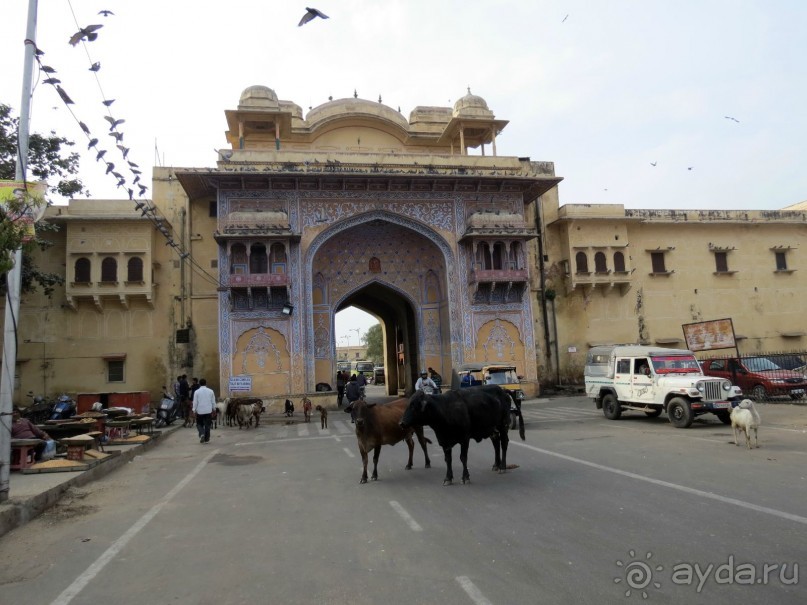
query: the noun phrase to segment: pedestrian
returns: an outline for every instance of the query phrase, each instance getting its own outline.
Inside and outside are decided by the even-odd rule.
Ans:
[[[430,395],[437,389],[437,385],[435,383],[432,379],[428,377],[426,370],[422,370],[420,377],[417,381],[415,387],[415,391],[423,391],[425,394]]]
[[[442,376],[435,370],[431,367],[428,367],[429,376],[436,385],[436,392],[439,393],[441,392]]]
[[[189,392],[189,397],[192,402],[193,399],[193,395],[194,397],[195,392],[200,386],[198,378],[194,377],[192,379]]]
[[[338,408],[342,406],[345,390],[345,377],[342,371],[338,370],[336,376],[337,396],[337,400]]]
[[[199,388],[195,391],[192,404],[192,411],[196,418],[197,429],[199,434],[200,443],[207,443],[210,439],[210,432],[213,410],[215,409],[216,399],[213,390],[206,386],[206,379],[202,378],[199,382]]]
[[[52,440],[52,438],[28,419],[21,416],[21,411],[19,407],[14,407],[12,416],[11,439],[39,439],[43,441],[35,446],[35,460],[40,460],[44,451],[46,446],[46,442]]]
[[[351,407],[353,403],[361,398],[361,390],[358,383],[356,375],[355,374],[351,376],[345,388],[345,392],[350,410],[351,418],[351,423],[355,423],[355,408]]]
[[[193,422],[191,407],[192,403],[190,397],[190,387],[187,379],[187,375],[183,374],[180,378],[179,385],[180,401],[184,422],[183,427],[188,427],[192,426]]]
[[[303,409],[304,415],[304,422],[310,422],[312,406],[311,400],[306,396],[302,400]]]

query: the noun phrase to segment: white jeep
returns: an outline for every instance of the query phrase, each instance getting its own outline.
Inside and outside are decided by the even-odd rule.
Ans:
[[[588,351],[584,375],[586,394],[595,401],[597,409],[602,409],[606,418],[613,420],[619,419],[623,410],[642,411],[650,417],[657,417],[664,411],[668,414],[671,424],[677,428],[689,428],[696,416],[706,413],[714,413],[724,424],[730,424],[730,412],[742,398],[742,391],[728,380],[705,376],[699,363],[691,351],[638,345],[613,345],[609,346],[596,346]]]

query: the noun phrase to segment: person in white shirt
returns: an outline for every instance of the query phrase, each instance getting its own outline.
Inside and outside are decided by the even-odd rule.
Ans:
[[[422,371],[420,377],[417,381],[415,387],[415,391],[422,391],[428,395],[432,394],[433,392],[437,390],[437,386],[435,382],[430,378],[428,376],[426,371]]]
[[[210,388],[206,386],[206,379],[202,378],[199,382],[200,386],[195,392],[193,396],[192,410],[196,418],[197,428],[200,439],[200,443],[205,443],[209,442],[210,436],[210,429],[212,421],[212,413],[215,408],[216,400],[214,392]]]

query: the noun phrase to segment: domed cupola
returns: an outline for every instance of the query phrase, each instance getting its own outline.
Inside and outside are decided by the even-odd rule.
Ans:
[[[468,87],[468,93],[456,101],[454,105],[453,112],[453,117],[465,117],[486,118],[490,119],[494,117],[493,112],[489,110],[487,103],[482,97],[472,94]]]
[[[238,110],[259,109],[268,109],[270,110],[279,108],[278,98],[274,90],[265,86],[259,85],[247,87],[242,93],[239,101]]]

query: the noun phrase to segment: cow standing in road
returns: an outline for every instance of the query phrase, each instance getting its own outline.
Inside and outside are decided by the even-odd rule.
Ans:
[[[401,420],[409,402],[404,398],[385,404],[368,403],[363,399],[358,399],[350,403],[344,411],[355,416],[356,434],[363,465],[363,473],[359,484],[367,483],[368,452],[373,449],[373,471],[371,479],[375,482],[378,478],[377,467],[382,445],[393,445],[404,440],[408,447],[408,462],[405,468],[409,471],[413,465],[413,457],[414,443],[412,436],[414,432],[424,453],[425,459],[425,467],[430,469],[430,460],[427,449],[427,444],[432,442],[423,436],[422,426],[402,428]]]
[[[419,391],[411,398],[401,421],[402,428],[429,426],[435,431],[439,445],[443,448],[447,470],[443,485],[453,484],[452,449],[455,444],[460,444],[460,459],[463,465],[462,484],[470,481],[467,460],[468,449],[471,437],[478,442],[489,437],[493,443],[495,454],[493,469],[501,473],[506,472],[507,465],[506,458],[509,441],[508,432],[510,421],[511,399],[507,392],[495,384],[461,389],[440,395],[428,395]],[[520,438],[525,441],[524,423],[519,409],[518,413]]]

